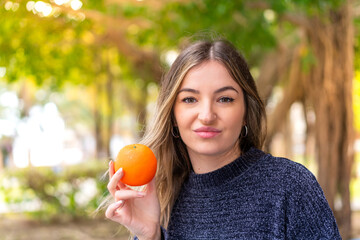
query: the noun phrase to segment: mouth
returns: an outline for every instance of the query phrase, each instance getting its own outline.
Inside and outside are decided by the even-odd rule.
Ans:
[[[194,130],[194,131],[199,137],[204,138],[211,138],[215,137],[221,133],[221,130],[215,128],[209,127],[201,127],[199,128]]]

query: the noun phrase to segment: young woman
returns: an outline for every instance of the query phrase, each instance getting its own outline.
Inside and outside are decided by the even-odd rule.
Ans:
[[[224,40],[196,42],[182,51],[162,81],[156,114],[141,143],[150,147],[158,158],[158,169],[156,177],[148,185],[145,192],[137,192],[126,187],[120,180],[124,172],[120,170],[114,174],[113,163],[109,166],[110,180],[107,188],[116,201],[107,208],[106,217],[125,226],[140,239],[341,239],[333,214],[315,177],[303,166],[286,159],[274,157],[261,151],[265,135],[265,110],[246,62],[231,44]]]

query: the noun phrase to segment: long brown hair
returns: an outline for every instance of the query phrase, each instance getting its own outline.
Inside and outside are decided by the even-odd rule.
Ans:
[[[181,186],[188,176],[191,170],[191,165],[186,146],[182,140],[176,134],[172,134],[175,120],[173,113],[173,108],[180,85],[188,71],[193,67],[210,60],[218,61],[224,65],[232,77],[239,85],[242,89],[244,94],[246,112],[245,117],[245,122],[247,126],[247,134],[239,136],[239,146],[241,152],[245,152],[251,147],[253,147],[261,149],[266,135],[266,116],[264,106],[258,94],[254,80],[250,73],[249,69],[245,60],[232,44],[224,40],[217,40],[215,41],[199,41],[192,44],[183,50],[172,65],[170,69],[161,81],[160,91],[154,118],[146,130],[144,137],[141,142],[149,146],[154,152],[158,160],[158,169],[156,177],[157,189],[161,207],[161,222],[166,227],[170,217],[171,209],[179,193]]]

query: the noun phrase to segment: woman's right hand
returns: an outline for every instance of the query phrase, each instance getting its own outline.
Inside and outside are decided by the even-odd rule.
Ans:
[[[161,239],[160,220],[160,207],[155,185],[155,178],[147,185],[145,191],[136,191],[131,189],[121,182],[124,172],[120,168],[115,174],[113,161],[110,161],[109,166],[109,182],[107,187],[111,195],[113,196],[115,203],[109,205],[105,213],[106,217],[124,226],[131,232],[137,236],[140,240],[145,239]]]

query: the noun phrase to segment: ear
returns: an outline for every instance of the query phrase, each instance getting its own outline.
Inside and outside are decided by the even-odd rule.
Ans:
[[[171,115],[171,120],[172,124],[174,127],[178,127],[178,126],[177,122],[173,113]]]

